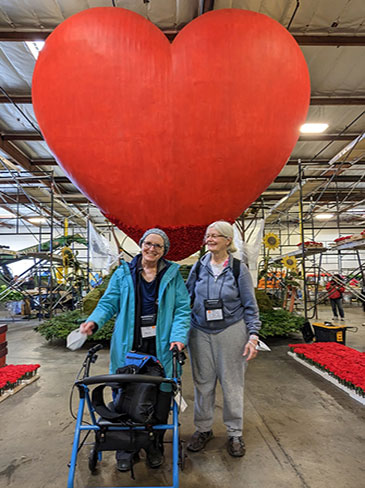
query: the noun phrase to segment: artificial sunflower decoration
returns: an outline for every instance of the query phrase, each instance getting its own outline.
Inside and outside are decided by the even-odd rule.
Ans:
[[[62,256],[63,266],[66,267],[72,266],[74,262],[74,255],[72,251],[69,247],[65,246],[62,250]]]
[[[263,239],[264,245],[268,248],[273,250],[274,249],[278,248],[280,244],[280,240],[278,236],[276,234],[272,233],[268,233],[267,235],[266,233]]]
[[[282,260],[283,265],[288,269],[295,269],[297,266],[297,261],[295,257],[293,256],[286,256],[288,257],[284,257]]]

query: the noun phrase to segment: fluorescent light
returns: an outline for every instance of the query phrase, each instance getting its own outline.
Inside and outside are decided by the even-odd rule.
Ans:
[[[45,217],[30,217],[26,219],[33,224],[39,224],[47,222]]]
[[[300,132],[305,133],[321,133],[325,131],[328,127],[328,124],[324,123],[304,123],[300,128]]]
[[[334,216],[334,214],[330,213],[322,213],[320,214],[316,214],[315,217],[316,219],[321,220],[329,220],[333,218]]]
[[[27,41],[26,44],[31,52],[35,59],[37,59],[40,51],[41,51],[44,46],[45,42],[43,41]]]

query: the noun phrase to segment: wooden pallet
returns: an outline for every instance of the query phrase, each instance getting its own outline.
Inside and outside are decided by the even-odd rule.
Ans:
[[[348,238],[348,242],[351,242],[364,240],[365,243],[365,236],[360,234],[356,234],[358,235],[353,235],[349,240]]]
[[[7,390],[4,394],[0,396],[0,403],[6,399],[12,396],[30,384],[34,382],[40,378],[38,374],[34,376],[27,380],[22,380],[22,383],[17,386],[13,389],[11,390]]]

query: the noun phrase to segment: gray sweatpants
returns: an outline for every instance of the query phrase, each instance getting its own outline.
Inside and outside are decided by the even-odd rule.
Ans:
[[[227,434],[234,437],[242,435],[244,398],[244,377],[247,364],[246,359],[242,356],[248,337],[246,324],[242,320],[217,334],[208,334],[194,328],[190,329],[188,344],[195,390],[194,417],[195,426],[199,432],[206,432],[212,429],[215,403],[215,394],[217,379],[221,383],[223,394],[223,421],[227,428]]]

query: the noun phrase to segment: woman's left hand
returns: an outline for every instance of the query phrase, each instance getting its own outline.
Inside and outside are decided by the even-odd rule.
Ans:
[[[183,343],[179,342],[171,342],[170,345],[170,350],[172,350],[176,344],[176,347],[177,345],[179,351],[182,351],[185,346]]]
[[[250,342],[247,342],[244,349],[243,356],[247,356],[247,361],[248,361],[255,358],[257,355],[258,351],[256,350],[257,342],[251,341],[253,342],[248,341]]]

